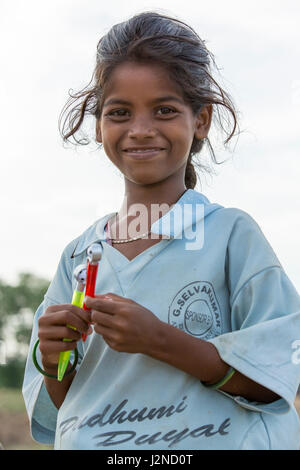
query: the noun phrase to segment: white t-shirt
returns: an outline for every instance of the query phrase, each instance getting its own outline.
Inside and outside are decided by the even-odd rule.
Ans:
[[[66,247],[63,253],[55,276],[35,317],[23,388],[24,397],[31,424],[32,438],[45,443],[54,443],[55,449],[255,449],[298,449],[300,444],[300,425],[294,402],[300,379],[300,361],[295,361],[295,341],[300,339],[300,297],[256,222],[244,211],[210,203],[203,194],[191,189],[184,193],[169,213],[152,225],[152,233],[164,233],[167,237],[130,260],[105,241],[104,227],[112,214],[107,214]],[[32,349],[37,338],[38,319],[50,304],[70,303],[75,286],[72,274],[75,267],[86,261],[86,249],[94,242],[101,243],[103,250],[97,277],[96,294],[112,292],[135,301],[150,310],[161,320],[179,328],[191,335],[214,344],[223,360],[241,373],[278,394],[282,398],[270,404],[253,402],[221,391],[208,389],[196,378],[172,366],[142,354],[121,353],[110,348],[99,334],[93,332],[84,343],[78,342],[80,358],[75,378],[59,411],[54,406],[43,384],[43,377],[34,367],[31,357]]]

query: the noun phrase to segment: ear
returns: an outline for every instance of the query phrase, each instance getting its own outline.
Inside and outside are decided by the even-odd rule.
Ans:
[[[210,104],[203,106],[200,111],[196,118],[195,127],[195,137],[200,140],[206,137],[207,137],[211,124],[213,108],[214,107]]]
[[[96,141],[100,143],[102,142],[101,125],[101,121],[102,120],[98,119],[96,121]]]

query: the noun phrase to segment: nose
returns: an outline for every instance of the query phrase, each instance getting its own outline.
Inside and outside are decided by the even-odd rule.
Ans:
[[[153,120],[146,116],[142,116],[144,117],[139,116],[132,122],[130,128],[128,132],[128,136],[134,138],[151,137],[155,136],[156,132],[156,131],[153,126]]]

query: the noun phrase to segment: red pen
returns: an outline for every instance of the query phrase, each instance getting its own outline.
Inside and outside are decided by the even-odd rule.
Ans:
[[[102,246],[99,244],[92,244],[87,250],[87,263],[86,280],[85,297],[94,297],[95,293],[95,288],[98,268],[99,262],[101,258],[102,250]],[[87,335],[82,332],[82,339],[84,343],[86,341]],[[89,311],[90,309],[83,303],[83,309]]]

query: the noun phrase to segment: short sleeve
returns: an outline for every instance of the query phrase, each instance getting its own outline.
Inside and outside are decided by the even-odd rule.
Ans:
[[[271,413],[278,413],[287,412],[293,405],[300,381],[300,366],[297,361],[293,361],[293,343],[300,338],[300,296],[283,269],[272,248],[254,220],[244,212],[238,219],[228,244],[227,259],[227,272],[231,311],[231,323],[232,331],[209,340],[217,349],[222,359],[244,375],[278,394],[282,398],[272,403],[264,404],[248,401],[242,397],[235,397],[221,391],[245,408]]]
[[[29,349],[25,370],[22,392],[26,408],[30,423],[30,428],[32,436],[36,441],[46,444],[54,444],[57,415],[58,411],[48,394],[47,390],[44,384],[43,375],[38,372],[33,363],[32,358],[32,352],[35,344],[38,338],[38,321],[40,317],[50,305],[56,305],[64,303],[71,303],[72,295],[72,280],[70,276],[69,255],[69,250],[70,244],[64,251],[61,258],[55,275],[48,289],[43,301],[37,310],[34,317],[34,321]],[[78,347],[79,358],[82,358],[83,352],[81,349],[81,343],[78,343]],[[41,365],[41,360],[38,347],[37,352],[37,359]],[[80,364],[80,359],[77,364]]]

